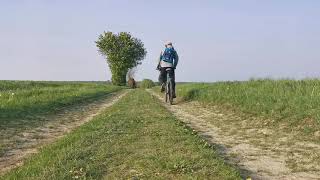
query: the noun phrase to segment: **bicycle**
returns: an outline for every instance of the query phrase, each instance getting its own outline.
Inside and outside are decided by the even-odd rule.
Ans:
[[[167,73],[167,78],[165,86],[165,101],[167,104],[168,100],[171,106],[173,103],[173,80],[170,75],[170,71],[172,71],[172,68],[167,68],[166,71],[167,71],[166,75]]]

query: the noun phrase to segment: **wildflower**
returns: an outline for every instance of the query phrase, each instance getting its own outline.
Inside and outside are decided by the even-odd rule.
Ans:
[[[12,96],[16,95],[14,94],[16,93],[11,93]]]

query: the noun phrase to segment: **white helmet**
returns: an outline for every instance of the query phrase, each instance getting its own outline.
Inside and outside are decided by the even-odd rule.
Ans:
[[[165,44],[166,48],[168,46],[172,46],[172,42],[171,41],[167,41]]]

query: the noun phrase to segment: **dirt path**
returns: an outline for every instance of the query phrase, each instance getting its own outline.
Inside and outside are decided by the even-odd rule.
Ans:
[[[46,144],[51,143],[74,129],[91,120],[92,118],[100,113],[106,108],[111,106],[128,93],[128,90],[126,90],[117,93],[113,93],[109,96],[97,101],[87,104],[80,105],[76,107],[66,109],[60,113],[47,117],[48,121],[39,127],[28,129],[22,132],[15,132],[15,129],[10,129],[2,130],[1,134],[6,134],[7,139],[1,139],[8,147],[6,151],[0,158],[0,174],[4,173],[15,167],[22,165],[24,159],[32,154],[37,152],[39,148]]]
[[[249,177],[253,179],[303,179],[320,179],[320,145],[310,142],[296,140],[294,132],[290,134],[286,133],[280,129],[268,129],[256,126],[253,119],[246,119],[232,112],[227,112],[216,106],[206,106],[196,102],[186,102],[171,106],[164,104],[176,117],[190,126],[202,136],[210,143],[216,146],[229,163],[236,165],[240,169],[241,173],[244,178]],[[153,91],[147,90],[154,96],[163,102],[163,97]]]

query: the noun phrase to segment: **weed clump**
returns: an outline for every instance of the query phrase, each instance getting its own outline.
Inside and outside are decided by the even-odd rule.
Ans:
[[[155,85],[155,84],[152,80],[148,79],[144,79],[140,84],[140,88],[148,89],[154,87]]]

